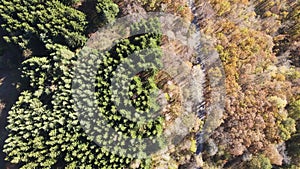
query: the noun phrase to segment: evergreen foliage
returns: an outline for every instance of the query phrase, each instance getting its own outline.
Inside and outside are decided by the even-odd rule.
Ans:
[[[8,154],[7,159],[13,163],[20,163],[24,165],[20,168],[50,168],[60,161],[64,161],[66,168],[70,168],[79,167],[84,168],[88,167],[92,168],[107,167],[116,168],[128,165],[131,160],[125,157],[121,157],[115,156],[110,153],[104,148],[98,147],[85,133],[81,127],[78,120],[78,115],[73,108],[73,101],[71,93],[72,71],[72,65],[75,60],[74,54],[65,47],[61,46],[54,46],[57,51],[53,51],[51,62],[44,57],[41,58],[33,57],[23,62],[23,77],[28,78],[30,82],[29,88],[22,93],[15,105],[9,113],[8,121],[10,125],[6,126],[10,133],[3,150]],[[115,163],[109,162],[115,159]],[[35,68],[33,71],[29,68]]]
[[[80,0],[58,0],[61,2],[66,5],[72,5],[78,2],[80,2]]]
[[[94,53],[91,55],[96,55],[101,62],[96,77],[96,95],[99,114],[93,112],[92,108],[86,108],[90,104],[88,100],[90,94],[87,90],[84,80],[89,78],[76,79],[73,84],[80,87],[80,91],[78,95],[82,101],[86,100],[86,104],[80,105],[79,109],[86,110],[91,113],[82,115],[81,120],[83,121],[85,129],[90,132],[89,134],[94,136],[97,142],[106,145],[115,145],[114,151],[130,154],[137,152],[142,152],[151,144],[162,144],[155,140],[156,136],[160,136],[162,132],[162,117],[155,120],[149,120],[153,113],[159,109],[154,97],[152,94],[158,89],[155,83],[155,75],[160,65],[161,50],[159,48],[161,36],[155,33],[149,33],[119,41],[111,51],[107,52]],[[153,26],[158,22],[155,20],[151,20],[147,22],[143,21],[138,24],[133,26],[131,31],[149,29],[156,33],[159,29],[159,25]],[[118,133],[117,140],[112,141],[108,136],[110,131],[98,127],[99,125],[108,126]],[[89,62],[80,64],[83,68],[82,72],[84,77],[94,76],[88,71],[89,64],[95,64]],[[148,144],[141,138],[154,138]],[[119,147],[123,147],[128,152],[123,152]],[[139,149],[134,145],[140,145]],[[89,123],[94,120],[96,123]],[[127,138],[132,138],[130,142]]]
[[[84,35],[85,27],[86,23],[84,14],[74,9],[63,4],[56,0],[46,1],[33,0],[33,1],[8,0],[4,0],[0,2],[0,14],[1,26],[9,35],[3,37],[7,42],[11,42],[19,45],[22,49],[26,49],[32,42],[38,39],[46,44],[53,44],[57,43],[68,46],[71,49],[75,49],[84,45],[86,38]]]
[[[117,66],[124,62],[127,67],[132,67],[133,63],[128,57],[138,48],[142,51],[134,55],[140,62],[141,69],[149,68],[149,60],[151,70],[145,72],[139,75],[134,76],[130,83],[129,93],[131,93],[138,96],[134,99],[127,99],[132,97],[123,96],[136,107],[137,112],[127,112],[124,114],[129,114],[133,113],[131,117],[138,117],[142,115],[141,113],[150,113],[149,109],[155,107],[155,102],[150,96],[151,92],[157,88],[155,84],[154,77],[159,61],[161,54],[159,48],[161,35],[152,33],[129,39],[121,40],[112,51],[104,53],[99,53],[98,58],[101,62],[97,76],[96,87],[97,89],[95,95],[97,96],[98,108],[104,119],[97,118],[89,115],[83,118],[88,120],[89,124],[80,124],[78,112],[75,111],[74,100],[71,89],[73,76],[74,72],[73,68],[76,63],[76,58],[82,56],[77,56],[66,47],[58,44],[47,44],[46,47],[51,53],[49,57],[30,57],[22,63],[22,77],[30,82],[28,86],[24,86],[25,90],[21,94],[18,100],[9,113],[7,130],[10,132],[3,150],[7,155],[7,160],[13,163],[18,163],[22,164],[22,168],[50,168],[61,162],[65,163],[65,168],[124,168],[129,165],[135,159],[124,155],[144,151],[147,147],[147,143],[140,141],[144,137],[154,137],[162,133],[162,118],[145,123],[141,123],[125,118],[119,113],[126,110],[116,110],[116,106],[112,104],[117,102],[112,99],[110,88],[110,77],[114,74],[118,80],[116,82],[121,84],[124,80],[121,74],[117,74],[114,72]],[[102,127],[99,135],[95,138],[88,136],[80,125],[93,126],[91,123],[96,119],[96,123]],[[118,145],[112,153],[105,147],[100,147],[93,141],[95,140],[106,145],[112,144],[113,141],[119,142],[119,147],[129,147],[128,152],[124,152],[124,149],[118,149]],[[125,136],[115,140],[112,139],[110,133],[102,126],[112,126],[115,131],[123,133]],[[130,147],[131,143],[124,142],[124,138],[131,138],[141,146]],[[149,160],[142,160],[140,167],[146,168],[150,165]],[[163,140],[151,140],[154,144],[163,145]],[[143,49],[151,48],[150,52],[142,52]],[[139,27],[146,27],[144,21]],[[108,120],[109,124],[103,123]],[[159,29],[158,25],[154,28]]]
[[[101,22],[108,23],[110,23],[114,21],[116,16],[118,15],[119,9],[118,5],[116,4],[111,0],[99,0],[97,1],[96,10],[99,16],[97,17],[102,20],[101,21]]]

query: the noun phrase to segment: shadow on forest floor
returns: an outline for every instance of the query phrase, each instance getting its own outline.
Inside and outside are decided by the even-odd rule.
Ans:
[[[7,119],[8,113],[11,108],[16,101],[19,95],[19,91],[15,88],[20,79],[20,72],[18,69],[19,62],[20,60],[19,58],[21,54],[18,50],[13,50],[13,48],[7,48],[7,49],[0,58],[0,168],[3,169],[9,169],[18,168],[17,166],[13,165],[12,165],[4,160],[5,158],[5,153],[2,152],[3,148],[4,142],[8,135],[8,133],[6,129],[5,128],[7,124]]]

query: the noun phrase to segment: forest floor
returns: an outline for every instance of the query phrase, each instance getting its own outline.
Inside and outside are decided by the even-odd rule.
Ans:
[[[15,70],[0,70],[0,79],[4,81],[0,84],[0,101],[1,99],[0,108],[0,134],[1,132],[0,139],[0,168],[4,168],[5,163],[4,161],[5,155],[2,151],[3,145],[8,133],[5,128],[5,127],[7,123],[7,119],[8,113],[12,106],[15,102],[17,98],[19,93],[16,88],[15,85],[16,83],[19,79],[19,72]]]
[[[6,129],[5,128],[7,124],[7,119],[8,113],[13,105],[16,101],[18,97],[19,93],[19,92],[16,87],[20,80],[20,73],[18,69],[20,55],[21,55],[19,51],[17,50],[12,50],[14,49],[10,47],[6,49],[2,56],[0,56],[0,168],[2,169],[6,168],[9,169],[16,168],[4,160],[6,155],[2,152],[3,148],[4,142],[7,137],[8,133]]]

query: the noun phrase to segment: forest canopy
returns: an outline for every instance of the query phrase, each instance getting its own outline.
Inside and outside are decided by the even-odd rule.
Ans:
[[[2,118],[5,142],[0,144],[6,160],[1,155],[0,167],[31,168],[205,168],[270,168],[295,169],[300,167],[300,146],[299,142],[300,116],[300,16],[300,3],[296,0],[233,0],[123,0],[0,0],[0,66],[0,89],[7,82],[1,72],[11,71],[15,64],[21,76],[15,86],[19,94],[9,111]],[[120,17],[135,13],[145,14],[147,12],[163,12],[175,15],[190,23],[190,33],[197,30],[201,34],[196,41],[202,45],[201,51],[188,58],[192,51],[170,37],[176,37],[174,30],[162,32],[160,23],[156,17],[138,21],[125,31],[129,36],[114,42],[113,48],[107,51],[99,51],[85,47],[89,39],[97,38],[97,30],[114,23]],[[180,56],[192,76],[200,69],[205,75],[204,80],[198,83],[203,86],[203,102],[182,120],[190,124],[188,134],[178,145],[167,145],[164,136],[168,127],[178,130],[176,117],[186,113],[182,108],[184,97],[181,93],[180,83],[175,83],[173,79],[160,69],[165,56],[163,51],[167,49],[171,55]],[[211,76],[224,76],[223,97],[224,105],[220,102],[215,109],[211,108],[219,96],[213,89],[223,82],[213,82]],[[96,62],[80,62],[82,68],[96,66],[98,71],[94,74],[87,70],[80,70],[81,79],[76,78],[78,60],[90,57]],[[206,126],[216,126],[205,138],[200,135]],[[219,67],[211,69],[210,65],[219,63],[209,63],[217,56],[220,61]],[[97,79],[91,82],[96,88],[92,93],[88,89],[91,75]],[[163,151],[149,156],[143,152],[156,151],[152,145]],[[5,106],[2,102],[7,96],[0,95],[0,112]],[[152,112],[161,112],[154,120],[147,120],[153,116]],[[132,32],[147,32],[141,34],[130,36]],[[165,103],[166,108],[160,110],[160,103]],[[76,105],[78,97],[84,105]],[[95,102],[90,102],[90,96],[96,97]],[[122,92],[116,93],[112,87],[116,87]],[[145,70],[133,75],[134,70]],[[107,145],[118,145],[108,150]],[[111,135],[110,129],[115,130],[115,135]],[[74,97],[74,85],[78,90]],[[89,113],[78,114],[78,110]],[[130,67],[132,72],[126,70],[125,67]],[[95,103],[96,109],[90,106]],[[135,152],[141,157],[137,159]],[[149,138],[147,143],[143,138]],[[7,70],[1,66],[7,66]]]

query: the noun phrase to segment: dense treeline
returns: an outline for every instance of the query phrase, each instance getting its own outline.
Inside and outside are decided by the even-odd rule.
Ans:
[[[226,74],[226,88],[227,92],[225,114],[223,118],[224,122],[212,135],[216,145],[207,144],[207,151],[203,156],[207,163],[206,167],[219,166],[223,166],[227,163],[233,167],[262,168],[272,168],[271,164],[280,166],[290,164],[287,154],[295,159],[297,152],[295,155],[279,148],[286,141],[291,142],[297,138],[297,131],[298,118],[295,118],[300,112],[288,107],[295,107],[293,101],[299,93],[299,88],[297,80],[300,78],[297,68],[287,66],[286,61],[284,66],[278,64],[276,55],[281,56],[282,52],[290,51],[290,56],[294,59],[300,56],[291,50],[300,52],[297,47],[290,48],[285,44],[277,40],[284,36],[288,43],[297,46],[299,35],[297,25],[299,23],[297,15],[299,3],[290,1],[285,3],[281,1],[214,1],[209,1],[210,6],[214,12],[208,19],[204,17],[201,21],[203,26],[202,30],[209,34],[217,39],[216,47],[223,62]],[[206,3],[198,0],[198,8],[206,12],[213,12],[203,8]],[[243,161],[238,164],[229,164],[234,163],[235,159],[243,157]],[[295,160],[291,160],[291,165],[300,165]],[[255,6],[254,10],[248,6]],[[296,65],[299,63],[295,62],[292,64]],[[297,146],[294,142],[292,145]],[[276,50],[280,47],[280,51]]]
[[[86,22],[85,14],[81,12],[70,7],[64,5],[58,1],[55,0],[51,1],[24,1],[18,0],[14,1],[0,1],[1,27],[6,31],[7,35],[3,37],[7,42],[11,42],[17,44],[23,49],[29,48],[30,44],[37,40],[41,41],[44,44],[54,44],[56,43],[67,46],[71,49],[75,49],[83,46],[86,40],[84,34]]]
[[[298,44],[300,36],[300,23],[299,12],[300,6],[299,2],[295,1],[279,1],[269,0],[267,1],[258,1],[254,2],[255,8],[256,13],[262,18],[263,22],[263,26],[274,38],[275,45],[273,49],[277,56],[288,55],[287,57],[292,61],[292,64],[299,67],[299,53],[296,52],[299,51],[299,44]],[[272,23],[269,22],[274,22]]]
[[[105,133],[107,128],[103,128],[99,133],[87,133],[96,138],[87,136],[81,126],[78,118],[79,114],[74,109],[74,99],[71,92],[72,83],[75,85],[81,82],[73,81],[73,69],[77,57],[85,57],[83,51],[77,56],[64,45],[50,43],[46,44],[47,50],[51,53],[49,56],[39,57],[31,56],[22,63],[22,76],[29,84],[21,94],[18,101],[9,113],[8,122],[9,137],[7,138],[4,150],[7,154],[7,159],[13,163],[21,163],[23,168],[49,168],[63,163],[65,168],[72,168],[76,167],[87,168],[121,168],[127,166],[133,161],[134,157],[128,157],[128,155],[139,152],[143,153],[143,149],[147,149],[147,144],[139,139],[148,136],[159,136],[162,132],[162,119],[160,118],[156,121],[152,121],[145,124],[140,121],[138,117],[148,115],[138,113],[151,113],[150,109],[155,109],[156,103],[150,96],[156,88],[154,77],[156,73],[159,62],[160,52],[159,47],[161,38],[159,34],[159,25],[154,26],[157,21],[154,20],[149,22],[150,27],[155,33],[151,33],[136,37],[132,39],[125,39],[119,42],[114,49],[108,53],[99,53],[97,59],[100,60],[99,71],[97,77],[97,101],[100,114],[106,119],[97,119],[97,125],[108,120],[107,129],[111,126],[116,130],[124,133],[139,142],[140,147],[132,146],[120,136],[115,145],[116,149],[112,152],[105,147],[100,148],[96,143],[100,143],[103,145],[112,144],[111,133]],[[127,77],[123,77],[126,73],[117,74],[114,72],[117,66],[123,63],[123,68],[129,67],[138,60],[141,70],[149,66],[149,72],[143,72],[146,74],[137,75],[132,80],[129,91],[131,98],[136,97],[128,101],[133,102],[138,114],[131,114],[132,112],[126,112],[126,107],[122,110],[116,111],[116,106],[111,106],[118,103],[116,99],[126,98],[127,92],[123,92],[125,95],[119,98],[113,98],[112,94],[109,89],[112,75],[115,74],[116,83],[123,84],[124,80],[132,75],[127,73]],[[81,117],[83,126],[95,126],[90,124],[95,117],[89,114],[85,114]],[[137,29],[148,29],[145,21],[131,28],[133,32]],[[163,141],[153,139],[153,143],[159,146],[163,145]],[[145,167],[149,166],[149,162],[143,161],[139,167]],[[118,149],[118,147],[129,147],[125,153],[123,149]],[[139,52],[134,55],[135,59],[128,56],[133,54],[134,51]],[[148,52],[142,51],[148,48],[153,49]],[[85,124],[83,120],[88,120],[89,124]],[[89,131],[94,129],[84,128]],[[125,118],[121,111],[125,112]],[[79,85],[84,88],[84,84]],[[130,117],[126,117],[129,113]],[[135,121],[133,117],[137,118]]]
[[[93,140],[87,136],[81,127],[78,120],[78,115],[74,110],[74,101],[71,95],[71,88],[73,75],[72,68],[75,64],[76,56],[71,50],[76,49],[84,45],[86,40],[85,33],[85,27],[86,23],[84,14],[57,1],[32,1],[28,2],[18,1],[1,1],[1,24],[7,36],[2,37],[9,43],[13,43],[18,45],[25,50],[31,47],[31,43],[38,41],[45,47],[46,53],[51,53],[47,56],[32,56],[29,51],[28,58],[22,64],[22,77],[29,82],[27,87],[25,82],[22,87],[25,89],[12,109],[9,113],[7,130],[10,132],[3,150],[7,153],[7,158],[10,162],[23,164],[21,168],[47,168],[61,165],[66,168],[97,168],[101,167],[108,168],[121,168],[130,164],[133,159],[120,155],[115,155],[109,152],[105,147],[101,148],[93,142]],[[99,1],[97,11],[101,16],[99,17],[101,22],[111,22],[118,11],[117,6],[110,1],[106,2]],[[135,43],[147,44],[148,36],[144,36]],[[153,130],[157,135],[162,129],[155,129],[155,124]],[[64,4],[72,4],[76,1],[63,1]],[[116,10],[112,15],[110,12],[111,5]],[[143,162],[139,166],[150,165]],[[109,54],[106,59],[113,58]],[[119,126],[121,130],[125,130],[123,126]],[[153,41],[160,38],[152,37]],[[121,42],[122,50],[118,52],[123,53],[123,47]],[[142,100],[136,103],[145,102]],[[98,71],[106,72],[101,69]],[[109,137],[106,141],[110,141]]]
[[[79,79],[74,79],[74,85],[78,87],[78,93],[74,94],[79,98],[76,102],[84,101],[78,107],[79,110],[91,112],[90,113],[79,116],[86,130],[95,137],[94,140],[100,144],[109,145],[114,145],[114,153],[125,153],[129,156],[132,156],[139,151],[142,158],[145,149],[151,144],[155,144],[159,147],[164,142],[157,142],[156,137],[162,134],[162,117],[155,120],[149,120],[153,113],[158,111],[159,107],[155,101],[155,97],[151,96],[157,89],[155,77],[159,67],[161,54],[159,47],[161,39],[159,32],[137,36],[131,38],[122,40],[109,52],[105,53],[91,53],[94,55],[99,55],[100,62],[98,71],[96,77],[96,102],[99,114],[94,112],[93,107],[89,107],[90,103],[89,97],[91,92],[86,84],[90,81],[88,77],[93,77],[93,73],[89,68],[93,62],[81,63],[78,71],[81,75]],[[156,20],[149,20],[140,23],[140,25],[132,25],[131,32],[150,30],[156,31],[160,29]],[[104,129],[98,127],[108,125],[114,130],[117,139],[113,140],[108,136],[112,134],[108,127]],[[88,54],[86,50],[78,56],[82,58]],[[146,142],[141,139],[150,137],[150,142]],[[133,138],[130,142],[128,138]],[[147,71],[140,72],[142,69]],[[94,123],[90,124],[92,120]],[[94,43],[98,43],[96,40]]]

